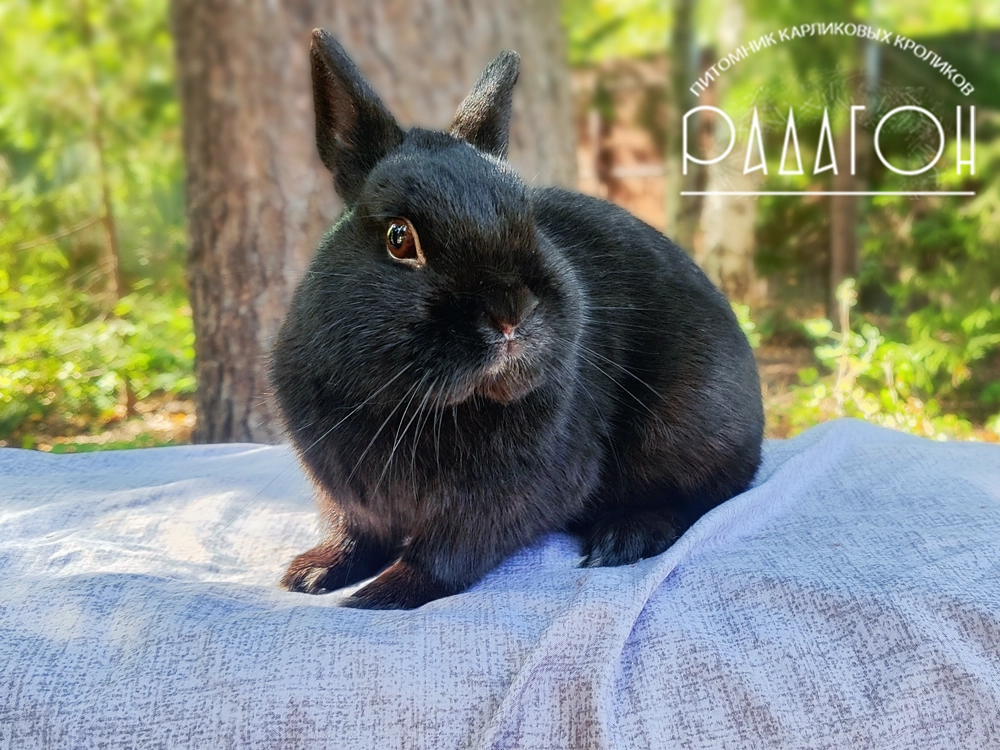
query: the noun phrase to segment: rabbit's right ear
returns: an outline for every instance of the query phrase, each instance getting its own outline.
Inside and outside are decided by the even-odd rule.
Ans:
[[[315,29],[312,35],[311,62],[317,145],[322,162],[334,174],[336,189],[347,206],[355,203],[367,176],[383,157],[402,142],[404,133],[338,42],[324,29]]]
[[[488,65],[471,91],[460,105],[449,130],[452,135],[465,140],[478,148],[501,158],[507,158],[513,87],[518,79],[520,56],[511,49],[502,52]]]

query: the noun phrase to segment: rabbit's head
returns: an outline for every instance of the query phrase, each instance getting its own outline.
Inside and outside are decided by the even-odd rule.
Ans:
[[[409,389],[418,401],[425,397],[437,406],[454,405],[479,396],[506,405],[544,387],[553,393],[570,387],[576,340],[582,324],[581,299],[573,272],[536,226],[526,187],[506,161],[512,90],[518,74],[518,54],[504,51],[490,64],[460,107],[448,132],[400,128],[341,47],[328,33],[316,30],[311,53],[318,150],[344,202],[344,214],[323,240],[288,316],[298,335],[284,338],[308,350],[310,360],[323,370],[324,380],[351,394],[395,403]]]

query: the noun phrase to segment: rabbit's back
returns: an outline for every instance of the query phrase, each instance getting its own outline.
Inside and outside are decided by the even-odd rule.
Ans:
[[[602,200],[548,187],[531,191],[532,205],[539,230],[567,258],[584,290],[586,323],[579,350],[579,376],[584,399],[596,403],[607,441],[603,486],[605,494],[642,493],[654,486],[683,497],[685,509],[692,518],[746,488],[759,465],[763,426],[763,414],[758,373],[752,351],[726,299],[685,252],[658,231],[619,208]]]

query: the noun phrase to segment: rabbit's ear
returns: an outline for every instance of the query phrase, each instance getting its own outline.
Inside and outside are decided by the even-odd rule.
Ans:
[[[511,50],[504,50],[486,68],[472,90],[459,107],[449,131],[453,135],[463,139],[480,149],[502,158],[507,154],[512,95],[519,71],[519,55]]]
[[[337,191],[348,206],[355,202],[367,176],[379,161],[403,140],[403,132],[338,42],[325,30],[315,29],[312,36],[311,62],[317,145],[322,162],[334,175]]]

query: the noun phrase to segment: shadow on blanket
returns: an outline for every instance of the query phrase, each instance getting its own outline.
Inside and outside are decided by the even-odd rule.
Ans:
[[[310,492],[288,448],[247,445],[196,446],[64,456],[0,449],[0,747],[411,748],[615,747],[758,748],[980,748],[1000,746],[1000,447],[976,444],[935,443],[844,419],[817,427],[792,440],[770,442],[755,487],[706,515],[665,554],[622,569],[579,569],[579,541],[554,534],[513,558],[471,590],[411,612],[371,612],[337,608],[338,594],[314,597],[283,592],[275,584],[289,558],[319,539]]]

